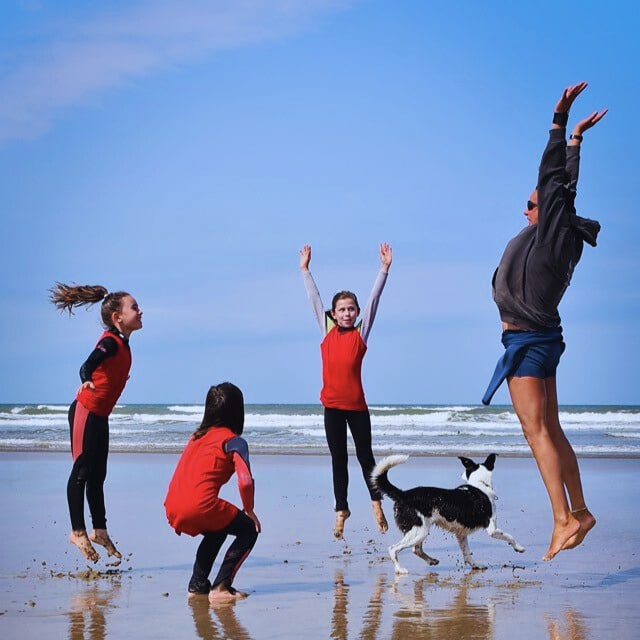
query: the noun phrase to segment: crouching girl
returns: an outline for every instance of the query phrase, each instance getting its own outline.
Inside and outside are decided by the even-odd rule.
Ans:
[[[211,602],[231,601],[248,595],[233,588],[232,584],[238,570],[253,548],[262,526],[254,512],[254,482],[251,474],[247,442],[241,436],[244,424],[244,403],[242,391],[228,381],[209,388],[202,423],[192,435],[183,452],[172,477],[164,504],[169,523],[178,535],[185,533],[192,536],[202,535],[203,539],[199,545],[188,589],[190,595],[207,594]],[[243,511],[218,496],[221,488],[236,472]],[[222,545],[228,535],[235,536],[235,541],[229,546],[213,584],[209,580],[209,575]]]

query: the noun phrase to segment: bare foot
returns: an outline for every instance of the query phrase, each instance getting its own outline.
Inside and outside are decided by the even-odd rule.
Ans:
[[[234,602],[240,599],[247,598],[250,594],[236,590],[232,587],[227,587],[222,583],[211,589],[209,593],[209,602],[212,604],[226,604]]]
[[[122,559],[122,554],[117,549],[108,534],[106,529],[94,529],[90,535],[91,541],[105,548],[107,552],[108,556],[114,556],[119,559]]]
[[[95,563],[99,560],[100,556],[93,546],[87,534],[86,530],[80,530],[76,531],[72,531],[69,535],[69,542],[75,545],[81,552],[86,559],[94,563]]]
[[[562,550],[572,549],[580,545],[588,533],[596,524],[596,519],[587,508],[572,512],[573,516],[578,520],[580,527],[577,533],[573,536],[563,545]]]
[[[377,500],[378,501],[372,501],[372,507],[374,515],[379,532],[385,534],[388,530],[388,523],[385,516],[381,505],[381,501]]]
[[[344,526],[345,522],[351,515],[350,511],[348,510],[340,510],[336,512],[336,520],[333,534],[335,538],[339,540],[343,539]]]
[[[551,541],[549,548],[542,558],[543,561],[548,561],[554,558],[559,552],[565,548],[564,546],[570,539],[578,534],[580,528],[580,524],[576,518],[570,515],[565,524],[555,523]]]

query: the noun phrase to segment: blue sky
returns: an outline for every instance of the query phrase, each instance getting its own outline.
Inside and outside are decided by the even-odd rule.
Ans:
[[[605,106],[610,114],[584,138],[577,208],[579,213],[603,224],[597,249],[587,247],[560,308],[568,347],[558,373],[560,401],[567,404],[638,403],[640,228],[637,204],[640,84],[637,10],[632,3],[542,1],[534,3],[353,0],[91,1],[15,0],[0,7],[0,202],[2,239],[0,297],[0,402],[69,402],[78,384],[78,369],[100,333],[98,308],[61,316],[47,300],[47,290],[56,281],[96,284],[132,292],[144,310],[144,329],[132,336],[134,366],[122,402],[202,402],[210,384],[229,379],[242,387],[248,403],[315,403],[320,387],[319,335],[298,272],[298,249],[306,242],[314,248],[311,268],[326,304],[337,289],[350,288],[365,301],[379,266],[377,244],[389,241],[395,258],[370,340],[363,375],[369,403],[478,403],[503,347],[489,280],[507,241],[526,224],[522,209],[533,185],[555,102],[564,86],[585,79],[591,84],[574,105],[571,122]],[[509,402],[504,388],[494,402]]]

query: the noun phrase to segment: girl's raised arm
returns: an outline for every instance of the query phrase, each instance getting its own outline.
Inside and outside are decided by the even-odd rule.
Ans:
[[[311,246],[306,243],[300,251],[300,267],[306,291],[310,301],[314,315],[324,336],[326,331],[325,314],[323,305],[320,294],[309,269],[309,265],[311,260]]]
[[[377,276],[362,317],[361,330],[360,330],[362,339],[366,343],[374,321],[382,292],[386,283],[388,272],[392,262],[392,249],[389,244],[385,242],[380,245],[379,254],[380,254],[381,268]]]

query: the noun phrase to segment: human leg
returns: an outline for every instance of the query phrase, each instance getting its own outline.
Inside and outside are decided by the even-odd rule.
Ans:
[[[554,522],[554,527],[549,547],[542,558],[550,561],[579,530],[578,520],[571,514],[565,491],[562,472],[562,460],[555,441],[551,436],[547,422],[547,397],[545,379],[526,376],[524,377],[509,377],[508,382],[512,402],[526,438],[537,464],[551,503]]]
[[[70,543],[75,545],[86,559],[92,562],[97,562],[100,556],[93,546],[87,534],[84,516],[84,498],[88,469],[91,464],[90,456],[82,452],[81,445],[86,426],[86,420],[89,414],[80,404],[80,411],[76,410],[78,406],[75,400],[69,408],[68,417],[69,421],[71,446],[74,463],[67,484],[67,497],[71,523],[71,531],[68,538]]]
[[[86,450],[91,452],[91,464],[88,470],[86,485],[86,495],[93,526],[93,530],[89,536],[90,540],[105,548],[109,557],[113,556],[119,559],[123,556],[117,549],[107,532],[106,519],[106,512],[104,494],[104,485],[107,473],[107,463],[109,443],[109,431],[108,418],[89,413],[88,428],[85,435]]]
[[[108,420],[104,418],[100,420],[89,420],[87,432],[85,436],[86,445],[85,449],[91,455],[91,464],[88,469],[86,481],[86,495],[93,528],[102,530],[106,529],[106,512],[104,494],[104,483],[106,479],[107,469],[108,443]]]
[[[569,497],[572,513],[580,524],[580,531],[564,545],[562,549],[570,549],[579,545],[584,539],[587,534],[596,524],[596,520],[586,506],[578,463],[575,453],[560,424],[558,407],[556,377],[545,379],[547,400],[546,419],[551,436],[560,455],[563,481]]]
[[[324,417],[325,433],[331,456],[334,497],[334,506],[336,514],[336,519],[333,533],[335,538],[342,540],[345,522],[350,516],[347,494],[348,490],[348,458],[346,429],[347,431],[346,412],[340,410],[325,408]]]
[[[244,512],[240,511],[228,527],[224,530],[226,535],[232,535],[236,538],[227,551],[217,575],[212,584],[209,601],[218,602],[245,597],[248,595],[238,591],[231,586],[239,569],[250,553],[254,546],[258,536],[255,524]]]
[[[347,428],[346,412],[340,410],[325,408],[324,417],[325,434],[331,456],[332,468],[332,476],[336,511],[348,510],[348,460],[346,426]]]
[[[375,459],[372,450],[371,421],[369,411],[352,411],[347,413],[347,422],[353,438],[355,446],[357,458],[361,468],[363,477],[369,491],[372,503],[372,508],[378,529],[381,533],[385,533],[388,529],[388,524],[381,505],[382,495],[378,489],[374,487],[371,478],[371,473],[375,465]]]
[[[227,529],[216,532],[208,532],[203,534],[203,538],[197,550],[191,578],[189,583],[188,590],[190,594],[209,594],[211,587],[209,577],[216,557],[227,536]]]

